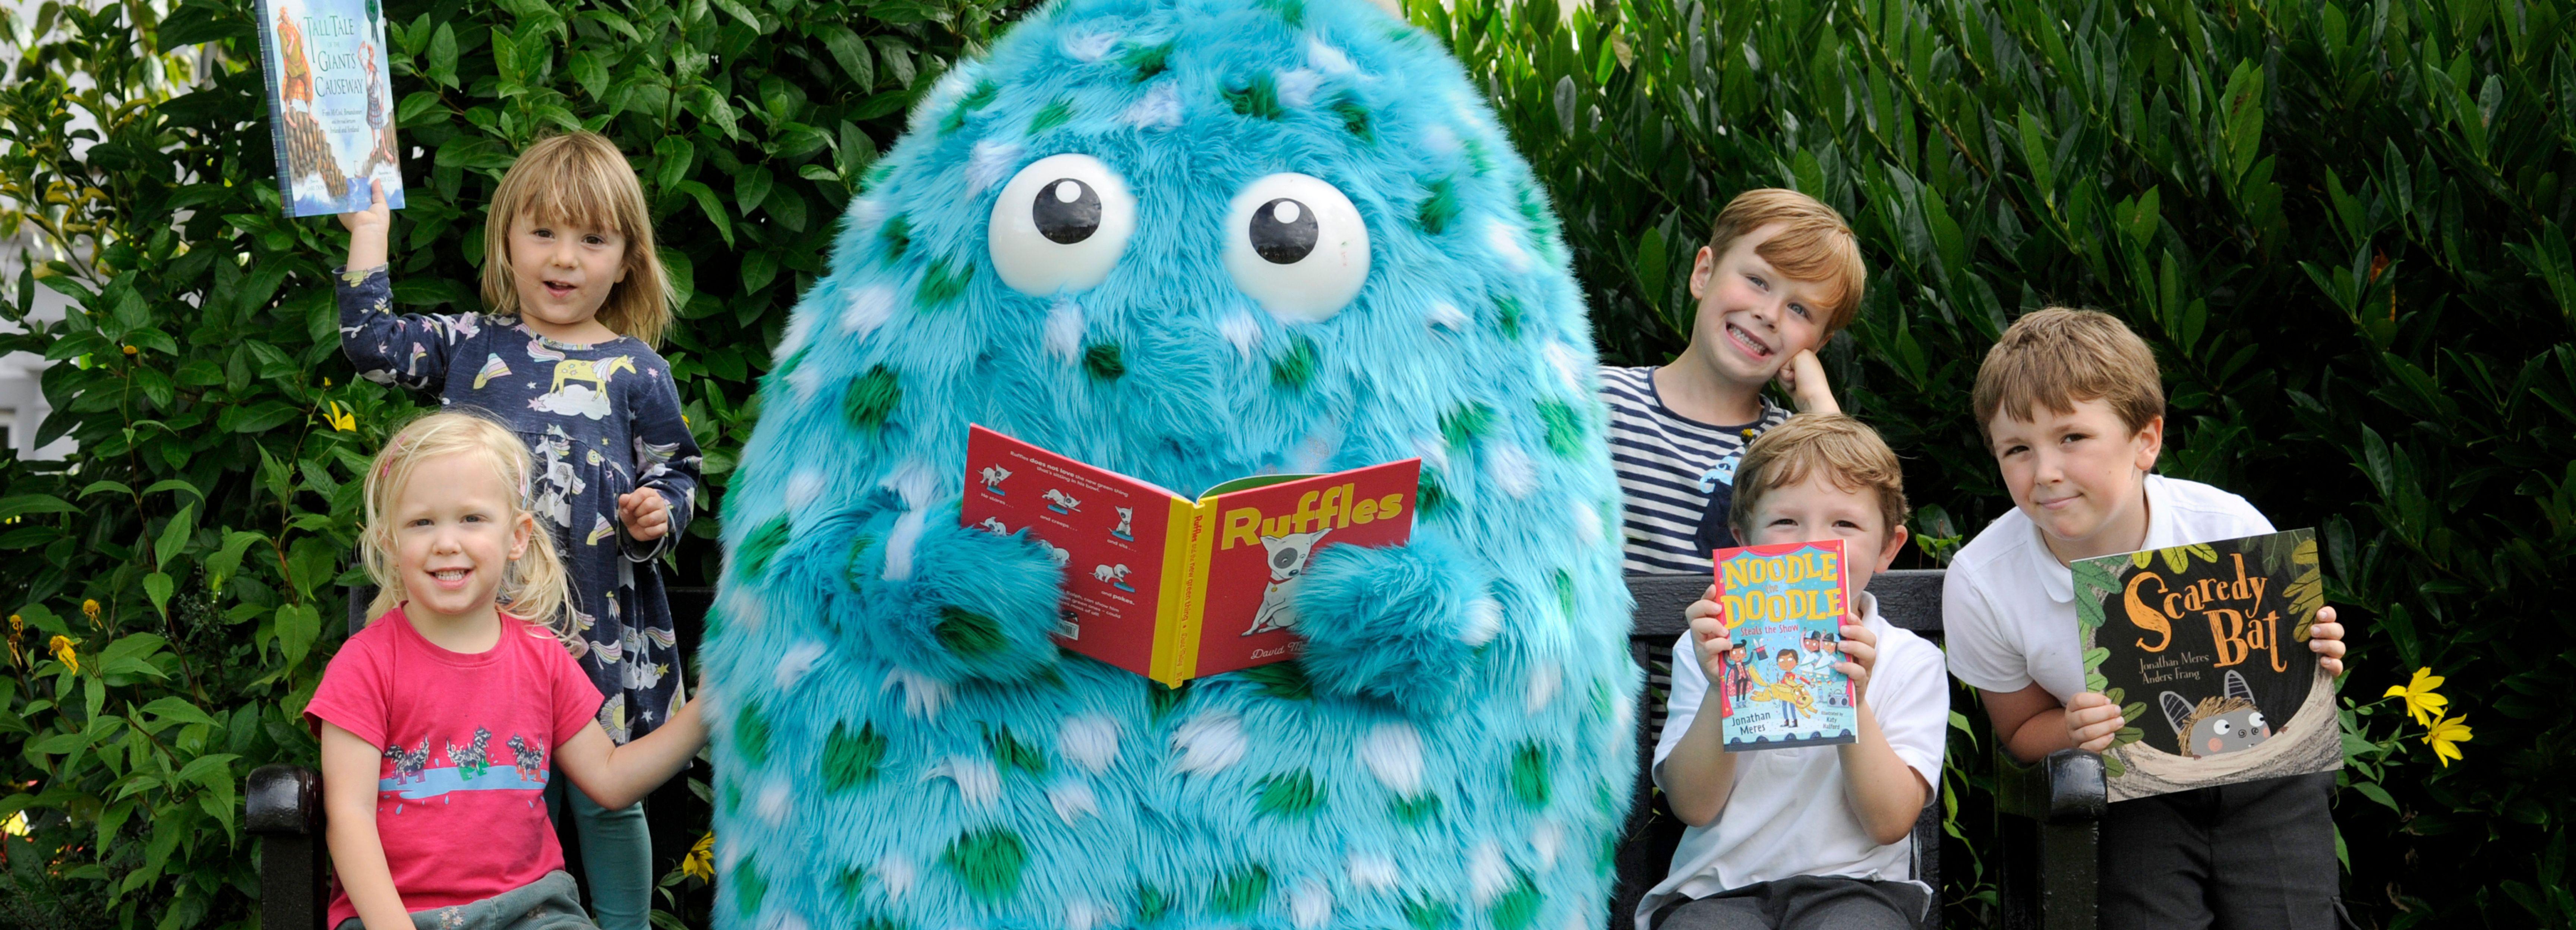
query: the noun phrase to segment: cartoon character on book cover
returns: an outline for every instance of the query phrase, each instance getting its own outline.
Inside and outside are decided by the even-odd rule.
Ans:
[[[2313,531],[2300,530],[2081,560],[2071,564],[2088,687],[2122,708],[2126,724],[2104,755],[2110,799],[2117,801],[2207,786],[2331,770],[2343,763],[2330,676],[2319,673],[2317,657],[2305,647],[2309,627],[2324,597]]]
[[[1055,0],[940,80],[848,207],[823,278],[801,298],[762,390],[762,415],[725,499],[726,567],[702,658],[715,743],[716,927],[1392,927],[1424,924],[1544,930],[1599,926],[1633,779],[1635,694],[1617,516],[1588,326],[1551,205],[1466,76],[1436,40],[1361,0]],[[1061,568],[1019,520],[1005,536],[960,523],[965,495],[989,496],[964,462],[971,423],[1189,497],[1243,475],[1335,472],[1420,458],[1406,543],[1343,546],[1338,520],[1278,599],[1304,649],[1298,659],[1194,679],[1180,689],[1058,647],[1066,590],[1099,591],[1093,558]],[[1110,496],[1061,483],[1085,528],[1115,526]],[[1009,479],[1013,497],[1049,489],[1034,471]],[[1275,579],[1256,563],[1233,570],[1256,591]],[[1256,540],[1218,555],[1272,555]]]

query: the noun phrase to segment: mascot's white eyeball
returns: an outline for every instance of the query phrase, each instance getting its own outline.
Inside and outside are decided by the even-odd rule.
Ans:
[[[1279,173],[1255,180],[1233,198],[1226,223],[1223,262],[1240,290],[1285,322],[1315,322],[1331,318],[1355,297],[1369,274],[1370,244],[1364,222],[1350,200],[1328,182],[1305,174]]]
[[[2213,721],[2212,731],[2217,735],[2222,736],[2229,735],[2232,728],[2229,721],[2222,719]]]
[[[1117,263],[1135,228],[1136,202],[1120,175],[1097,159],[1083,154],[1060,154],[1038,160],[1019,171],[999,193],[988,226],[988,243],[993,264],[1004,284],[1021,293],[1040,297],[1097,286]]]

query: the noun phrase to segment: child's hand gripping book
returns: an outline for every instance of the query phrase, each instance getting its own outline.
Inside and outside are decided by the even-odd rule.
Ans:
[[[1281,661],[1299,654],[1291,600],[1314,552],[1335,545],[1387,546],[1408,541],[1418,489],[1418,458],[1321,476],[1285,475],[1250,477],[1219,484],[1192,499],[1141,480],[1078,462],[976,425],[970,432],[962,523],[1002,534],[1028,529],[1070,570],[1057,636],[1061,646],[1176,687],[1189,679]]]
[[[371,204],[370,180],[382,180],[389,208],[400,209],[405,203],[394,129],[396,108],[391,92],[385,28],[379,0],[259,0],[256,11],[264,56],[279,184],[287,217],[365,211]]]
[[[1720,549],[1714,555],[1718,591],[1732,645],[1722,680],[1710,683],[1719,695],[1724,748],[1733,751],[1851,743],[1857,736],[1853,689],[1847,676],[1838,670],[1840,631],[1851,603],[1841,540]]]

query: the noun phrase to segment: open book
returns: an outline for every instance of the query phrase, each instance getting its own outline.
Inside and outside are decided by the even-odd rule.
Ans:
[[[1419,459],[1410,459],[1327,475],[1268,475],[1225,481],[1193,499],[1138,479],[1073,460],[976,425],[970,430],[962,523],[1002,534],[1030,530],[1069,571],[1057,635],[1063,647],[1171,685],[1295,657],[1303,644],[1294,633],[1293,597],[1315,551],[1335,545],[1387,546],[1407,542],[1417,501]]]
[[[1841,540],[1726,548],[1715,552],[1718,600],[1723,606],[1733,648],[1721,679],[1710,684],[1721,696],[1723,748],[1734,751],[1852,743],[1857,735],[1853,689],[1840,669],[1839,633],[1852,602]]]

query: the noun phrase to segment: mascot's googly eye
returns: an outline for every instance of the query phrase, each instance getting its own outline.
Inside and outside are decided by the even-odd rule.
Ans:
[[[2221,719],[2213,721],[2212,730],[2217,736],[2228,736],[2232,728],[2229,721]]]
[[[2266,727],[2266,721],[2263,715],[2258,711],[2249,713],[2247,720],[2247,724],[2248,728],[2259,731]]]
[[[1343,193],[1323,180],[1303,174],[1283,173],[1263,177],[1246,186],[1232,201],[1225,227],[1224,264],[1240,290],[1285,322],[1315,322],[1331,318],[1355,297],[1368,276],[1371,255],[1367,230],[1357,210]]]
[[[1121,176],[1091,155],[1059,154],[1030,163],[1002,188],[993,210],[987,232],[993,266],[1007,287],[1035,297],[1084,290],[1100,284],[1120,258],[1135,228],[1136,202]]]

